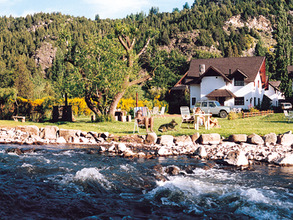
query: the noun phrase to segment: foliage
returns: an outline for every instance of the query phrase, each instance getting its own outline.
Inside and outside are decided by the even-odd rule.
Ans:
[[[293,81],[289,80],[288,74],[287,67],[291,62],[292,39],[290,35],[287,34],[290,33],[290,29],[288,25],[288,22],[287,15],[283,7],[283,4],[281,4],[280,7],[277,25],[277,32],[276,36],[277,40],[276,53],[276,69],[277,73],[281,78],[280,90],[284,93],[285,97],[289,98],[290,97],[292,96],[292,82]]]
[[[14,104],[13,104],[16,98],[17,91],[16,90],[12,88],[13,89],[5,88],[0,88],[0,118],[3,119],[11,119],[11,118],[13,114],[15,109],[14,108]]]
[[[236,1],[203,0],[194,2],[191,7],[186,3],[181,10],[175,8],[172,13],[161,13],[158,8],[152,7],[148,15],[142,13],[132,14],[123,19],[112,20],[108,19],[102,19],[97,15],[95,21],[82,17],[75,17],[58,13],[38,13],[17,18],[4,16],[0,18],[0,88],[17,88],[19,96],[29,99],[41,99],[46,96],[63,97],[64,93],[68,93],[69,97],[84,97],[86,88],[93,93],[92,97],[100,106],[100,112],[106,112],[110,110],[106,107],[114,98],[111,90],[118,88],[119,81],[125,76],[125,72],[131,73],[130,81],[134,80],[141,69],[154,73],[152,79],[143,84],[139,85],[139,91],[143,90],[142,98],[154,99],[159,91],[161,100],[168,96],[167,92],[182,76],[187,71],[189,58],[204,58],[230,56],[243,56],[244,51],[254,47],[253,42],[257,42],[255,49],[255,55],[267,56],[267,70],[271,79],[282,80],[281,88],[285,93],[287,97],[291,95],[286,69],[287,65],[292,65],[292,30],[293,16],[288,12],[293,10],[292,1],[277,0],[279,1],[268,0],[256,1],[246,0]],[[263,15],[271,21],[273,28],[278,27],[272,34],[278,43],[276,47],[267,51],[263,33],[256,29],[247,27],[228,27],[227,32],[223,27],[229,18],[240,15],[244,23],[249,19]],[[51,67],[45,67],[37,53],[43,43],[47,43],[58,49],[53,57],[53,63]],[[144,53],[136,62],[132,70],[128,71],[122,62],[133,55],[134,59],[151,35],[154,39],[148,46],[149,50]],[[136,40],[131,53],[122,50],[117,39],[119,35],[128,37]],[[190,33],[189,42],[184,45],[180,44],[181,36]],[[109,92],[108,98],[98,99],[101,95]],[[212,45],[219,52],[208,52]],[[88,86],[84,83],[94,80]],[[109,80],[115,86],[109,86]],[[97,35],[97,40],[91,37]],[[190,48],[191,43],[196,46]],[[98,75],[93,68],[97,68]],[[83,78],[84,73],[89,74]],[[108,56],[113,52],[113,57]],[[283,48],[287,48],[284,54]],[[91,70],[86,72],[80,70]]]
[[[249,107],[249,112],[259,112],[259,110],[253,107],[251,107],[250,109]]]
[[[228,120],[233,120],[238,119],[238,114],[235,112],[231,111],[228,115]]]
[[[85,98],[75,98],[73,99],[69,99],[68,101],[71,106],[72,104],[72,110],[74,115],[76,116],[85,115],[87,116],[91,114],[91,110],[88,107],[84,99]]]
[[[168,110],[168,103],[165,101],[160,101],[157,99],[155,99],[151,101],[147,100],[139,100],[138,103],[138,107],[147,107],[150,109],[152,109],[154,107],[160,107],[158,108],[164,107],[166,108],[165,112],[169,111]],[[122,109],[120,110],[125,110],[128,112],[129,112],[136,107],[136,100],[132,99],[131,98],[127,99],[122,98],[117,106],[117,108]]]

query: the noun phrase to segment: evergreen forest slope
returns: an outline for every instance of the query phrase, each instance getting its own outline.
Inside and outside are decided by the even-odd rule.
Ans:
[[[292,41],[293,0],[282,1],[268,0],[198,0],[191,6],[185,4],[182,10],[175,8],[172,13],[161,13],[158,8],[151,8],[148,14],[140,13],[128,15],[126,18],[117,20],[101,19],[97,15],[95,20],[91,20],[84,17],[75,17],[58,13],[39,13],[22,17],[0,17],[0,88],[15,88],[20,96],[31,99],[41,98],[47,96],[62,97],[65,92],[69,92],[69,97],[84,97],[84,91],[78,66],[66,61],[70,58],[75,58],[75,52],[81,50],[88,44],[87,40],[94,36],[106,37],[110,39],[115,39],[115,25],[120,24],[137,27],[139,38],[135,45],[137,52],[144,46],[150,29],[156,32],[147,50],[140,59],[139,64],[147,69],[155,69],[154,76],[144,84],[129,90],[125,95],[131,97],[137,91],[145,98],[164,97],[172,87],[188,69],[189,59],[196,58],[229,57],[248,56],[267,56],[267,71],[270,79],[278,80],[282,77],[276,72],[276,58],[277,21],[282,5],[287,17],[289,29],[288,35]]]

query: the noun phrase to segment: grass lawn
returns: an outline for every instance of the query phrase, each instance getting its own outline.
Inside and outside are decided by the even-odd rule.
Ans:
[[[255,133],[260,135],[264,135],[272,132],[278,134],[293,130],[293,123],[287,123],[283,113],[270,114],[271,115],[232,120],[217,118],[221,127],[219,128],[213,128],[209,130],[205,130],[202,126],[198,131],[200,134],[207,133],[218,133],[223,136],[227,137],[232,134],[250,134]],[[64,129],[73,129],[86,131],[107,132],[120,136],[133,134],[134,122],[106,122],[92,123],[89,117],[78,117],[75,122],[64,122],[52,123],[48,122],[42,123],[37,123],[28,121],[24,123],[11,120],[0,120],[0,127],[14,127],[18,125],[36,125],[39,127],[43,127],[49,125],[54,125]],[[189,129],[184,123],[180,129],[181,117],[169,115],[165,117],[155,117],[154,124],[154,131],[159,135],[163,135],[158,131],[159,125],[170,122],[173,118],[179,124],[176,127],[177,131],[171,131],[163,133],[164,134],[169,134],[174,136],[187,135],[191,135],[197,132],[191,125]],[[146,129],[140,129],[140,134],[146,134]]]

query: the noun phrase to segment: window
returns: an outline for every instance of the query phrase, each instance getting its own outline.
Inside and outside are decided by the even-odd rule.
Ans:
[[[213,107],[211,108],[216,107],[216,104],[213,102],[209,102],[209,107]]]
[[[235,105],[244,105],[244,97],[235,97],[234,104]]]
[[[194,97],[192,97],[192,105],[195,105],[196,101],[196,98]]]
[[[202,107],[207,107],[207,102],[202,102]]]
[[[234,86],[244,86],[244,77],[235,77],[234,80]]]

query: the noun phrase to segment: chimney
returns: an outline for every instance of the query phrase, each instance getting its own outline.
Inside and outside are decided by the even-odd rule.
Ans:
[[[199,67],[199,75],[202,75],[205,71],[205,64],[200,64]]]

